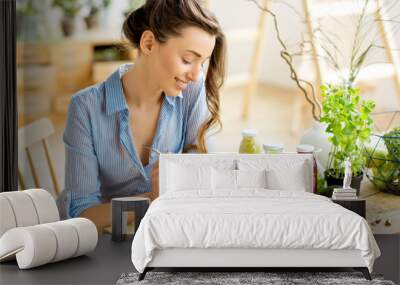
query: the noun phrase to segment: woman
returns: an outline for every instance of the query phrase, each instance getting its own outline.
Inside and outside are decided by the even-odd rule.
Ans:
[[[121,196],[142,195],[154,200],[158,195],[158,153],[154,151],[179,153],[188,151],[207,152],[205,133],[213,126],[221,126],[219,114],[219,89],[222,85],[224,76],[225,38],[215,17],[195,0],[147,0],[144,5],[130,14],[123,24],[123,33],[132,45],[138,49],[138,56],[133,65],[123,65],[104,82],[87,88],[74,95],[70,104],[64,138],[66,150],[66,167],[65,188],[58,201],[60,211],[64,217],[85,217],[91,219],[99,229],[110,225],[110,198]],[[209,60],[206,75],[202,71],[205,60]]]

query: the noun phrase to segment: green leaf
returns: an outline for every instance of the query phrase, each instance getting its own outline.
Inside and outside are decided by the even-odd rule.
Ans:
[[[359,89],[354,87],[346,87],[338,85],[325,85],[321,86],[321,91],[324,95],[324,99],[322,105],[322,114],[321,121],[327,124],[326,132],[333,134],[329,139],[333,146],[335,151],[330,152],[329,157],[334,173],[343,174],[344,168],[344,160],[350,159],[353,171],[360,172],[366,160],[365,159],[360,143],[367,141],[372,133],[373,119],[372,121],[371,113],[376,104],[371,100],[361,100]]]

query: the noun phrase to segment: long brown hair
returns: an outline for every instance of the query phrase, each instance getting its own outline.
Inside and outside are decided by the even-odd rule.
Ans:
[[[222,124],[220,118],[220,107],[219,90],[222,86],[224,81],[225,73],[226,40],[218,21],[215,16],[198,1],[194,0],[147,0],[144,5],[133,11],[126,18],[123,25],[123,33],[128,40],[135,48],[139,48],[140,40],[143,32],[146,30],[152,31],[156,38],[160,43],[164,43],[172,36],[179,36],[181,29],[190,26],[198,27],[216,37],[215,46],[210,59],[205,81],[207,106],[210,112],[210,117],[200,126],[197,136],[197,144],[185,146],[184,151],[193,150],[204,153],[207,152],[205,141],[206,132],[213,127],[218,126],[218,130],[222,130]]]

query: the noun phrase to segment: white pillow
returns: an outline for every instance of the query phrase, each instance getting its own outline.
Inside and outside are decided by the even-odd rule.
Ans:
[[[292,166],[294,167],[290,170],[290,177],[287,172],[276,169],[267,169],[267,181],[268,181],[267,185],[268,189],[276,190],[280,190],[299,191],[306,192],[305,185],[307,185],[306,177],[306,170],[305,163],[301,163]]]
[[[237,182],[237,188],[267,188],[267,172],[264,168],[263,170],[236,170]]]
[[[263,158],[251,157],[238,159],[238,169],[243,170],[253,170],[266,169],[267,173],[267,188],[274,190],[308,191],[311,189],[311,169],[309,169],[310,161],[308,157],[302,154],[288,155],[283,155],[275,154],[273,155],[267,155]]]
[[[223,190],[221,189],[228,190],[236,190],[236,170],[226,169],[217,169],[213,167],[212,170],[212,188],[215,190]]]
[[[167,187],[168,191],[181,191],[197,189],[203,190],[210,190],[212,185],[211,182],[211,167],[207,166],[197,166],[180,164],[174,163],[169,163],[168,166],[168,178]]]

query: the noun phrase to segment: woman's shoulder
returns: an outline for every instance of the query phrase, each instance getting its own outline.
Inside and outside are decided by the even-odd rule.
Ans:
[[[89,108],[91,109],[100,106],[103,100],[104,94],[104,82],[96,84],[87,87],[78,91],[73,95],[72,96],[71,101],[71,105],[79,105],[79,107],[84,108]]]

